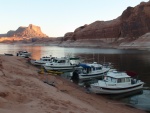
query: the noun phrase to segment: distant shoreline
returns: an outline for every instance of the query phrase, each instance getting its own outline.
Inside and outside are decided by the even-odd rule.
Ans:
[[[126,49],[141,50],[150,50],[150,46],[146,46],[142,47],[143,46],[136,46],[138,47],[134,46],[112,46],[106,47],[108,46],[103,47],[99,46],[93,44],[93,46],[91,43],[91,47],[89,44],[88,46],[84,45],[85,46],[81,45],[72,45],[74,44],[70,45],[59,44],[55,43],[56,44],[52,43],[54,44],[50,43],[41,44],[39,43],[35,44],[31,43],[26,44],[24,43],[0,43],[0,44],[13,45],[17,45],[32,46],[55,46],[59,47],[72,48],[88,48],[103,49]]]

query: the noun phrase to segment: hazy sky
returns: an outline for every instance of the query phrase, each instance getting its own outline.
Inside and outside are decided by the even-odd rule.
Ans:
[[[124,10],[129,6],[133,7],[137,5],[142,1],[146,2],[150,0],[0,0],[0,34],[5,33],[10,30],[15,30],[19,27],[22,26],[26,26],[26,28],[29,24],[33,24],[41,27],[42,32],[46,34],[51,37],[55,37],[64,36],[65,33],[69,32],[73,32],[76,28],[85,24],[89,24],[94,22],[95,21],[99,20],[103,20],[105,21],[114,19],[121,15]]]

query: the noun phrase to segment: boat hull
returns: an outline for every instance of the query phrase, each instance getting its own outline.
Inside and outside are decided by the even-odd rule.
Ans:
[[[89,79],[101,77],[105,75],[109,70],[106,70],[101,72],[95,73],[83,74],[79,74],[79,79]]]
[[[121,87],[123,88],[119,87],[114,88],[108,87],[103,87],[99,86],[91,85],[90,91],[98,94],[119,94],[129,92],[136,90],[142,89],[144,84],[143,82],[136,84],[126,87]]]
[[[45,62],[38,62],[35,60],[30,60],[31,64],[38,66],[42,66],[43,65],[47,63]]]
[[[75,71],[72,73],[72,76],[76,77],[77,76],[80,80],[84,80],[89,79],[101,77],[105,75],[110,69],[111,68],[105,68],[107,69],[103,69],[100,71],[95,71],[88,73],[79,73]]]
[[[46,71],[51,70],[73,70],[74,68],[74,66],[70,65],[72,66],[44,66],[45,70],[48,70]]]

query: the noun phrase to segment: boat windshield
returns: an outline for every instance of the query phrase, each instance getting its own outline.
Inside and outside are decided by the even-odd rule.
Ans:
[[[119,83],[130,82],[131,81],[129,77],[125,78],[118,78],[117,82]]]
[[[101,70],[103,68],[101,67],[96,67],[96,70]]]
[[[58,60],[58,63],[65,63],[65,60]]]
[[[115,78],[110,77],[106,76],[104,78],[105,81],[110,82],[117,83],[117,79]]]

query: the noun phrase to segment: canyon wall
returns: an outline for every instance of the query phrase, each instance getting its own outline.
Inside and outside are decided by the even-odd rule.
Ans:
[[[74,32],[68,35],[68,33],[65,34],[64,39],[69,40],[75,40],[73,41],[79,40],[83,40],[83,41],[88,39],[93,40],[97,40],[99,39],[105,42],[109,43],[117,41],[124,38],[129,38],[136,39],[141,36],[148,32],[150,32],[150,1],[148,2],[142,2],[138,5],[135,7],[129,7],[124,11],[123,11],[122,15],[117,18],[113,20],[107,21],[96,21],[88,25],[86,24],[82,26],[77,28]]]

